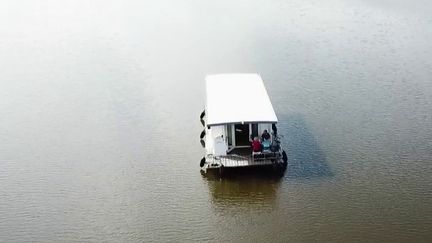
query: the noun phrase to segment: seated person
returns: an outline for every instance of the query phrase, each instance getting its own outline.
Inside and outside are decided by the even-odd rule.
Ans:
[[[252,150],[254,153],[257,152],[261,152],[262,150],[262,146],[258,138],[259,137],[255,137],[253,141],[251,147],[252,145]]]
[[[263,140],[262,143],[262,150],[265,151],[269,151],[270,149],[271,144],[270,140]]]
[[[264,141],[269,140],[270,139],[270,135],[267,130],[264,130],[263,135],[262,133],[261,140]]]

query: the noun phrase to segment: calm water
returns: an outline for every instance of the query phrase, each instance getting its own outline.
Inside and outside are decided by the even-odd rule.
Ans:
[[[225,1],[6,1],[0,3],[0,241],[163,241],[317,242],[328,241],[425,242],[432,240],[432,6],[428,1],[353,0]],[[199,162],[204,153],[198,138],[202,128],[198,118],[204,104],[204,75],[222,72],[257,72],[262,75],[280,121],[279,129],[289,157],[289,168],[282,178],[246,175],[221,180],[203,177],[199,170]]]

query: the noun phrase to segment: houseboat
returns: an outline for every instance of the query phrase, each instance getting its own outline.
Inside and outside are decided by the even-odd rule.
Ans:
[[[257,74],[245,73],[234,74],[219,74],[206,76],[206,101],[205,108],[200,117],[204,129],[200,135],[201,143],[205,149],[205,155],[199,164],[204,172],[215,172],[220,174],[232,169],[245,169],[252,168],[256,170],[284,172],[287,166],[287,156],[281,145],[276,126],[278,120],[261,77]]]

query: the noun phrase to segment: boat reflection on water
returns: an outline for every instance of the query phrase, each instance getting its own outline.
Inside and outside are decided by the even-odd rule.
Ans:
[[[247,173],[241,173],[227,174],[222,178],[216,175],[214,175],[202,172],[203,178],[207,182],[211,196],[212,204],[216,210],[220,209],[226,212],[244,209],[245,210],[250,210],[251,208],[272,209],[277,200],[282,179],[282,178],[271,173],[272,172],[266,173],[250,173],[250,171]]]

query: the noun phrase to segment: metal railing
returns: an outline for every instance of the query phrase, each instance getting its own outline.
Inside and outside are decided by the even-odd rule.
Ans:
[[[236,164],[239,166],[263,164],[276,163],[280,162],[283,156],[278,152],[265,152],[263,153],[256,153],[248,155],[243,155],[233,154],[221,156],[217,156],[209,155],[207,157],[209,164],[214,166],[221,165],[226,165],[230,164],[231,166]]]

